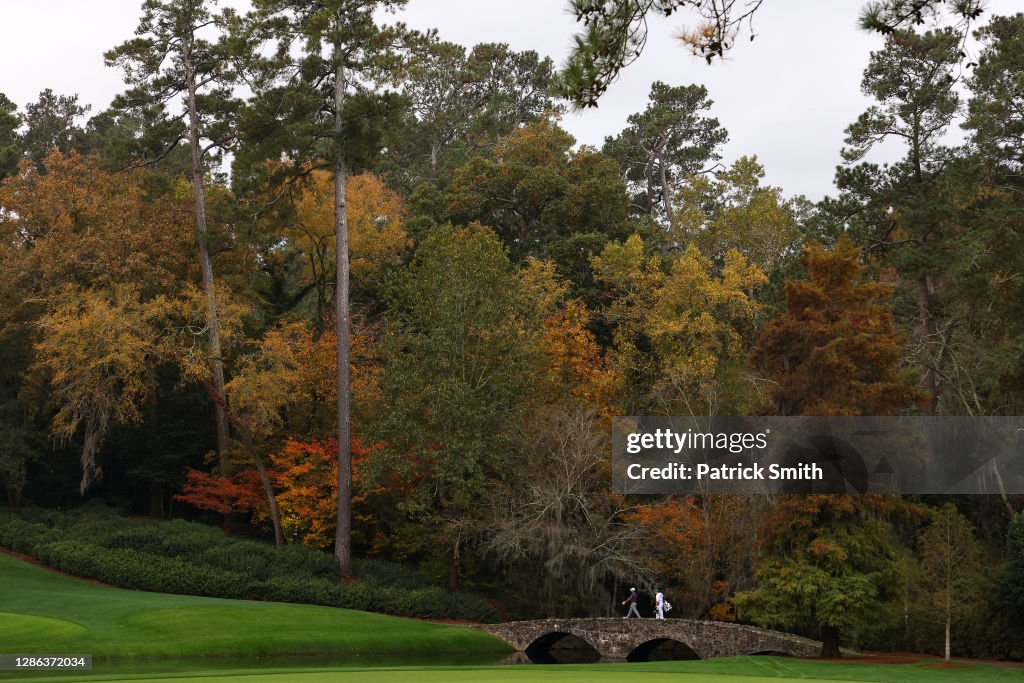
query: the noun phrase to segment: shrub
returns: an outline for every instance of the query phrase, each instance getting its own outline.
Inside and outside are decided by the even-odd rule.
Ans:
[[[353,572],[356,578],[375,585],[406,590],[431,587],[436,583],[424,574],[414,569],[399,564],[378,559],[355,559],[352,563]]]
[[[47,543],[57,539],[60,535],[42,523],[26,521],[15,516],[5,516],[0,518],[0,544],[14,551],[31,555],[35,555],[34,550],[37,545]]]
[[[28,554],[59,570],[124,588],[172,593],[322,605],[420,618],[498,621],[497,610],[477,595],[445,592],[433,585],[426,575],[398,564],[375,559],[354,560],[353,567],[357,580],[341,584],[335,557],[319,550],[293,545],[278,550],[263,542],[228,538],[217,528],[183,520],[163,521],[125,519],[109,508],[94,505],[92,510],[63,513],[35,509],[15,511],[0,509],[0,545]]]
[[[271,556],[275,551],[265,544],[249,541],[238,541],[214,545],[205,549],[195,558],[196,563],[225,570],[234,571],[259,579],[267,579],[273,576]]]
[[[124,588],[190,595],[236,598],[242,597],[247,580],[243,574],[194,565],[176,558],[167,558],[122,548],[107,548],[76,540],[65,540],[38,546],[38,558],[48,565],[74,575],[90,578]]]
[[[337,580],[340,576],[339,567],[334,556],[323,551],[299,545],[290,545],[273,552],[273,562],[276,575],[305,576],[326,579]]]

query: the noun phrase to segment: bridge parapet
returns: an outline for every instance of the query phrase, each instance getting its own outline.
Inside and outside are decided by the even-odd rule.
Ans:
[[[556,640],[555,634],[573,635],[585,641],[605,659],[625,659],[640,646],[658,640],[668,640],[683,643],[702,659],[772,652],[804,657],[818,656],[821,648],[820,642],[793,635],[752,626],[721,622],[683,619],[647,619],[592,618],[588,619],[550,619],[482,625],[477,627],[503,640],[523,653],[541,638]]]

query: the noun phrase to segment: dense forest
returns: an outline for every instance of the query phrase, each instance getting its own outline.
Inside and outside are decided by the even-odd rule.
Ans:
[[[750,622],[876,649],[941,651],[950,631],[957,655],[1024,658],[1024,498],[1012,496],[619,496],[610,490],[610,422],[616,415],[1020,415],[1024,397],[1024,16],[977,15],[928,28],[912,19],[884,25],[884,47],[864,57],[862,88],[874,104],[850,115],[833,195],[815,203],[767,184],[756,156],[722,163],[728,123],[710,115],[714,95],[701,85],[652,84],[648,100],[600,149],[579,145],[559,124],[568,108],[587,101],[569,79],[588,81],[595,99],[612,73],[582,41],[576,51],[595,73],[561,73],[549,58],[502,44],[459,45],[379,21],[378,11],[401,2],[257,0],[249,15],[217,10],[206,0],[147,0],[136,35],[104,55],[127,85],[109,108],[94,113],[75,96],[46,90],[22,107],[0,94],[0,479],[7,507],[72,509],[97,498],[127,514],[204,520],[238,535],[332,551],[346,574],[354,556],[413,566],[449,589],[477,592],[508,617],[611,615],[627,586],[662,586],[679,616]],[[886,165],[868,161],[874,147],[897,144],[902,158]],[[947,142],[958,126],[967,134],[962,145]],[[976,55],[963,51],[968,34],[979,42]]]

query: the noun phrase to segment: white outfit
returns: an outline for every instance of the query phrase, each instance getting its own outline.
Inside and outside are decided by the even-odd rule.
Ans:
[[[655,604],[656,610],[655,619],[664,619],[664,597],[661,591],[657,592],[655,597],[656,605]]]

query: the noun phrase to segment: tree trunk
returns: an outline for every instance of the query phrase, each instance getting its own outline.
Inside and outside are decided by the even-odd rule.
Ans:
[[[250,438],[245,438],[245,445],[256,467],[268,502],[275,538],[275,544],[277,548],[282,548],[285,544],[281,522],[279,509],[269,476],[268,472],[263,461],[252,442]]]
[[[822,645],[820,657],[825,658],[841,658],[841,653],[839,647],[839,632],[838,627],[825,625],[821,629]]]
[[[196,239],[200,258],[201,282],[206,301],[206,310],[209,363],[213,387],[219,396],[225,397],[224,386],[225,382],[219,330],[219,319],[214,282],[213,270],[208,241],[208,228],[205,203],[204,172],[199,131],[199,119],[196,101],[196,79],[191,57],[191,43],[187,42],[182,50],[187,83],[187,99],[192,180],[194,196],[197,234]],[[228,423],[222,406],[215,403],[216,442],[221,473],[226,475],[230,469],[227,457]]]
[[[944,656],[945,662],[949,663],[951,658],[951,620],[947,618],[945,625],[945,643]]]
[[[453,552],[450,560],[448,578],[448,591],[453,593],[458,590],[459,576],[459,542],[457,539],[453,546]]]
[[[276,545],[279,549],[284,546],[284,540],[279,509],[267,469],[255,445],[252,432],[246,424],[239,420],[228,411],[225,402],[224,396],[217,393],[211,382],[205,382],[204,385],[209,396],[222,410],[226,420],[230,421],[234,426],[241,439],[242,444],[257,470],[267,500],[274,532]],[[238,519],[231,515],[225,515],[225,522]]]
[[[150,500],[149,513],[151,517],[164,518],[163,490],[163,485],[155,482],[150,484]]]
[[[675,230],[675,221],[671,198],[671,191],[669,186],[664,159],[659,155],[659,168],[661,189],[664,208],[669,225],[669,230],[673,237],[676,237]],[[681,243],[680,248],[685,249],[686,245]]]
[[[343,578],[351,578],[351,509],[352,491],[351,460],[350,351],[349,307],[349,259],[346,196],[347,167],[343,156],[339,149],[334,164],[334,211],[336,235],[336,321],[337,343],[337,415],[338,479],[335,555]],[[336,143],[340,142],[343,131],[342,113],[347,89],[346,72],[336,45],[335,57],[338,61],[335,78],[335,125]]]
[[[919,362],[921,367],[923,387],[927,398],[925,409],[925,415],[933,416],[937,414],[938,395],[937,382],[930,346],[932,335],[932,325],[929,286],[927,276],[920,276],[917,281],[917,333],[920,341]]]

